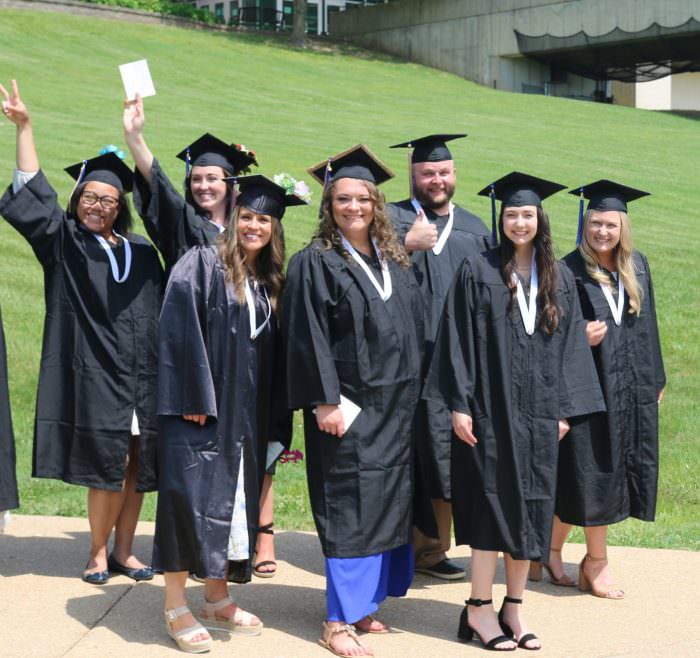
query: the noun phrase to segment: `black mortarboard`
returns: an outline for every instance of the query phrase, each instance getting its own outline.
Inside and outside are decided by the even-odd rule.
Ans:
[[[445,142],[461,138],[468,136],[465,134],[434,134],[391,146],[390,148],[413,148],[411,159],[411,163],[435,162],[449,160],[453,159],[452,155]]]
[[[307,205],[307,201],[293,193],[288,193],[286,189],[263,175],[256,174],[235,179],[239,188],[239,193],[236,199],[236,206],[248,208],[256,213],[270,215],[281,220],[288,206]]]
[[[116,153],[111,151],[92,158],[79,162],[64,169],[76,182],[76,186],[83,182],[96,181],[111,185],[121,192],[130,192],[133,184],[133,174],[130,169]]]
[[[543,200],[561,190],[567,186],[520,172],[512,172],[482,189],[478,194],[482,196],[487,196],[491,198],[492,212],[492,240],[495,245],[497,239],[495,201],[500,200],[503,207],[518,207],[528,205],[540,207]]]
[[[358,144],[347,150],[330,157],[307,170],[315,179],[325,187],[331,182],[343,178],[351,178],[368,181],[378,185],[392,178],[394,174],[364,145]]]
[[[605,179],[601,179],[592,183],[573,189],[568,193],[580,196],[579,213],[579,222],[577,234],[577,245],[581,243],[583,229],[584,199],[589,199],[587,210],[627,212],[627,203],[642,197],[650,195],[650,193],[633,188]]]
[[[258,165],[254,151],[247,149],[242,145],[227,144],[210,133],[206,133],[179,152],[176,157],[186,162],[186,175],[189,176],[191,166],[221,166],[228,174],[235,175],[247,171],[251,165]]]

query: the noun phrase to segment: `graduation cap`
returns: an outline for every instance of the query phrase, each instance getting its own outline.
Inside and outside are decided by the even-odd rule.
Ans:
[[[287,206],[307,205],[308,201],[278,184],[263,175],[256,174],[235,179],[239,187],[239,194],[236,200],[236,206],[244,207],[258,214],[270,215],[281,221]]]
[[[411,156],[411,163],[436,162],[454,159],[446,143],[452,140],[466,137],[468,134],[434,134],[391,146],[390,148],[404,148],[413,149]]]
[[[501,201],[503,207],[518,207],[528,205],[540,207],[543,200],[561,190],[567,186],[516,171],[508,174],[480,190],[478,194],[482,196],[487,196],[491,198],[492,216],[492,241],[495,246],[497,242],[495,200]]]
[[[365,145],[357,144],[349,149],[330,157],[306,170],[325,188],[329,183],[342,178],[351,178],[368,181],[378,185],[394,177],[393,172],[384,165]]]
[[[233,175],[247,171],[251,165],[258,165],[254,151],[247,149],[242,145],[228,144],[209,133],[205,133],[180,152],[177,157],[186,162],[186,176],[189,176],[191,166],[218,166],[223,168],[228,174]]]
[[[584,198],[589,200],[587,210],[627,212],[627,203],[642,197],[650,195],[650,193],[633,188],[606,179],[602,179],[574,189],[568,193],[580,196],[579,211],[579,219],[576,244],[580,244],[582,237],[583,230]]]
[[[133,172],[114,151],[108,151],[96,157],[79,162],[63,169],[76,181],[75,187],[84,182],[95,181],[111,185],[121,192],[130,192],[133,185]]]

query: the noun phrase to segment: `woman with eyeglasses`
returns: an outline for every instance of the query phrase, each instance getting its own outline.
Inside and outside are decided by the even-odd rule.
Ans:
[[[154,573],[133,554],[133,541],[144,492],[156,489],[155,453],[156,447],[155,403],[157,363],[157,334],[163,275],[157,252],[145,238],[129,233],[131,217],[125,196],[132,184],[132,173],[112,151],[65,169],[77,181],[65,212],[38,163],[29,111],[20,98],[17,82],[13,81],[11,94],[0,84],[3,114],[16,126],[17,166],[12,183],[0,201],[0,214],[29,242],[44,271],[46,312],[35,421],[33,475],[88,487],[87,505],[91,534],[91,549],[82,579],[97,586],[106,583],[111,572],[123,574],[135,580],[150,580]],[[114,547],[109,555],[108,542],[114,528]]]

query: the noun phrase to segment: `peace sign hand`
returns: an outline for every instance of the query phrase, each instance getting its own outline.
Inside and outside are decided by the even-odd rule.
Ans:
[[[10,95],[6,88],[0,83],[0,92],[3,96],[2,107],[2,112],[8,119],[18,127],[22,127],[26,125],[30,122],[30,116],[27,108],[20,98],[17,82],[13,78],[12,83],[12,95]]]

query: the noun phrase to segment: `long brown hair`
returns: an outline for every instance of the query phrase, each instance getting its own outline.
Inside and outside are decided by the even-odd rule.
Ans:
[[[614,250],[614,255],[618,274],[622,280],[629,302],[629,313],[639,315],[643,296],[643,291],[637,280],[633,258],[633,247],[631,225],[628,215],[624,212],[618,212],[621,224],[620,229],[620,239]],[[594,250],[587,241],[587,233],[594,210],[587,210],[584,216],[583,231],[583,236],[579,247],[579,251],[585,262],[587,273],[594,280],[606,286],[610,283],[607,275],[599,270],[597,257]]]
[[[559,326],[560,313],[556,300],[557,277],[556,264],[551,237],[550,225],[547,215],[541,207],[537,207],[537,231],[533,242],[538,280],[538,288],[537,301],[542,309],[540,324],[544,331],[551,336]],[[513,275],[516,269],[514,245],[504,232],[503,225],[504,205],[500,208],[499,223],[501,271],[504,282],[511,292],[511,310],[516,294],[516,285],[513,281]]]
[[[363,180],[373,205],[373,219],[369,228],[369,233],[375,240],[383,258],[393,261],[403,267],[410,267],[410,261],[403,246],[401,245],[385,207],[384,195],[373,182]],[[321,203],[321,215],[318,227],[314,237],[320,241],[325,249],[334,249],[343,255],[346,259],[351,260],[350,254],[343,248],[340,233],[333,217],[332,210],[332,202],[336,182],[332,182],[324,191]]]
[[[255,279],[266,286],[273,311],[277,311],[279,301],[284,284],[284,276],[283,271],[285,252],[284,234],[281,222],[273,216],[271,228],[271,238],[269,242],[258,254],[255,260]],[[245,251],[238,241],[238,218],[241,210],[241,206],[235,206],[228,227],[219,237],[217,241],[218,254],[226,270],[226,280],[234,285],[236,296],[239,302],[243,305],[245,298],[245,282],[247,277],[253,273],[247,264]]]

